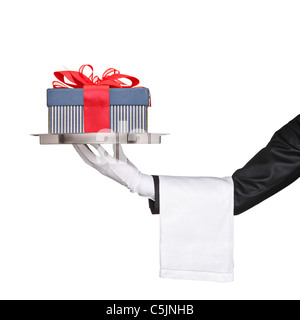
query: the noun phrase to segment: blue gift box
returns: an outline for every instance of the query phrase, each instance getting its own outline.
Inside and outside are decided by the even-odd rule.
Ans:
[[[126,133],[131,132],[142,133],[148,131],[148,109],[150,98],[149,88],[109,88],[110,98],[110,128],[111,132],[120,133]],[[83,89],[70,89],[60,88],[58,89],[47,89],[47,104],[49,111],[49,133],[55,134],[60,133],[84,133],[84,106]]]

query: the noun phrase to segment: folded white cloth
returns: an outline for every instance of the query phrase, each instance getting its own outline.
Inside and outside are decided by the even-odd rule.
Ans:
[[[233,268],[234,207],[234,190],[232,177],[220,178],[196,177],[180,177],[160,176],[160,265],[160,276],[164,278],[226,282],[233,281],[234,277]]]

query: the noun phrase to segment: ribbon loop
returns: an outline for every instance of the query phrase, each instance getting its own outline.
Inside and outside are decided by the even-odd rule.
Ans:
[[[53,81],[53,88],[82,88],[86,85],[92,85],[99,86],[103,85],[108,86],[112,88],[131,88],[136,86],[139,84],[139,80],[136,78],[128,75],[122,74],[117,70],[113,68],[109,68],[103,73],[102,78],[97,77],[99,76],[94,76],[94,70],[92,66],[88,64],[80,66],[79,71],[60,71],[54,72],[54,76],[58,79],[55,81]],[[86,68],[90,68],[90,76],[85,76],[84,72]],[[131,84],[127,84],[120,79],[130,80]]]

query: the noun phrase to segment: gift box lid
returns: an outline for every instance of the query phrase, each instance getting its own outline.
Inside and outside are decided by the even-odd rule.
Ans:
[[[109,88],[110,96],[110,105],[138,105],[149,106],[149,88]],[[58,89],[47,89],[47,106],[69,106],[84,105],[83,90],[82,88],[78,89],[70,89],[60,88]]]

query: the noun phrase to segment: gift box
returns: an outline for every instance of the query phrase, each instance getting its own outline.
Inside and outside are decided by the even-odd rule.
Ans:
[[[108,132],[123,133],[128,133],[130,132],[143,133],[148,131],[148,108],[150,105],[150,94],[149,89],[141,87],[135,87],[140,81],[133,77],[125,75],[114,69],[108,69],[103,75],[101,79],[93,76],[93,69],[90,65],[83,65],[78,72],[72,71],[62,71],[54,73],[58,80],[53,82],[53,89],[47,89],[47,103],[49,115],[49,133],[53,134],[64,133]],[[88,77],[83,74],[84,67],[91,68],[92,74]],[[131,81],[130,86],[119,79],[125,78]]]

